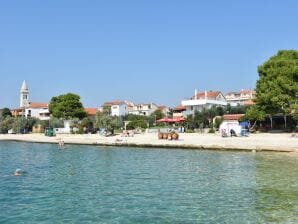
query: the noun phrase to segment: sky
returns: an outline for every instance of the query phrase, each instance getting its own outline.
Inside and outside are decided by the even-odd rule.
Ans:
[[[195,91],[219,90],[224,93],[244,89],[254,89],[258,76],[256,68],[282,49],[298,49],[298,0],[252,0],[248,1],[234,0],[179,0],[111,0],[107,1],[95,0],[53,0],[49,1],[31,0],[15,0],[13,1],[0,1],[0,108],[5,107],[13,108],[19,106],[19,93],[23,80],[27,82],[30,92],[30,101],[35,102],[49,102],[51,97],[70,92],[80,95],[84,107],[97,107],[106,101],[117,100],[128,100],[138,103],[154,102],[160,105],[174,106],[180,104],[182,99],[191,97]]]

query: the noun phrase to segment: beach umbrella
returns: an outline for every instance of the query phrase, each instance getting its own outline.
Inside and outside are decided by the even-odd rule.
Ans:
[[[172,119],[167,117],[163,117],[165,118],[162,118],[156,121],[158,123],[164,122],[167,123],[171,123],[172,121]]]
[[[172,122],[178,123],[186,121],[185,120],[185,118],[181,117],[175,117],[177,118],[172,118]]]

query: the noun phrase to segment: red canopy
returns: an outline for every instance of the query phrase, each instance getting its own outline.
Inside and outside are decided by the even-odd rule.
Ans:
[[[162,118],[156,121],[156,122],[161,123],[161,122],[165,122],[169,123],[172,122],[172,118],[171,118],[166,117]]]
[[[185,118],[181,117],[175,117],[177,118],[173,118],[172,121],[175,122],[181,122],[185,121]]]
[[[166,118],[162,118],[156,121],[158,123],[164,122],[169,123],[177,123],[185,121],[186,120],[182,117],[172,118],[164,117]]]

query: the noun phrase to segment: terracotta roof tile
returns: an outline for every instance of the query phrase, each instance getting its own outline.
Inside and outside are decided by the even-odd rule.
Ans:
[[[175,111],[179,111],[186,110],[186,107],[180,104],[181,105],[177,105],[173,110]]]
[[[95,116],[97,112],[97,108],[85,108],[85,112],[86,112],[88,116]]]
[[[218,91],[208,91],[207,94],[207,98],[210,99],[216,99],[216,97],[222,92]],[[205,92],[198,92],[197,95],[197,99],[204,99],[205,97]],[[193,98],[192,96],[191,99],[195,99],[196,98],[194,94]]]
[[[119,105],[125,104],[125,101],[117,100],[114,101],[106,102],[105,101],[104,106],[108,106]]]
[[[33,102],[30,102],[29,104],[29,108],[48,108],[48,103]]]
[[[224,116],[223,114],[223,119],[226,120],[238,120],[244,116],[244,114],[225,114]]]

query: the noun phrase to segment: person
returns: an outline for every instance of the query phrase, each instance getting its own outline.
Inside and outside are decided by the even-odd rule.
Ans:
[[[60,140],[59,143],[58,143],[60,148],[63,148],[64,146],[64,141],[62,140]]]
[[[230,130],[231,138],[233,136],[237,137],[236,132],[232,129]]]
[[[221,136],[223,137],[227,137],[227,134],[225,129],[222,129],[221,132]]]
[[[22,171],[21,169],[16,169],[14,173],[14,176],[20,176]]]

